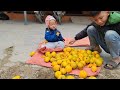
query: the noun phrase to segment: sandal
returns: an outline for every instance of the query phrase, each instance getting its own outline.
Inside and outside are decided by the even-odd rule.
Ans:
[[[112,70],[113,69],[118,67],[120,63],[119,61],[118,65],[116,62],[112,61],[108,62],[104,67],[104,68]]]

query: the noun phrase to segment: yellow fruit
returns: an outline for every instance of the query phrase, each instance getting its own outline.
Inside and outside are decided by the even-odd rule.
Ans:
[[[102,65],[103,61],[101,59],[97,59],[95,62],[98,67]]]
[[[65,52],[68,50],[65,48],[62,50]]]
[[[72,59],[72,55],[69,55],[68,58],[70,61]]]
[[[95,55],[96,58],[100,58],[100,55],[98,54]]]
[[[51,63],[56,60],[55,58],[51,58],[50,61]]]
[[[46,56],[50,55],[50,52],[46,52],[45,55]]]
[[[88,57],[84,57],[84,61],[88,64],[90,62],[90,58]]]
[[[56,52],[52,52],[51,54],[53,58],[54,57],[56,56]]]
[[[63,61],[61,65],[63,66],[61,67],[66,67],[67,66],[67,62],[65,61]]]
[[[96,66],[96,67],[98,66],[94,63],[93,62],[92,66]]]
[[[99,54],[99,52],[97,51],[93,51],[94,54]]]
[[[88,57],[88,54],[86,53],[83,54],[84,57]]]
[[[43,55],[40,57],[44,58],[47,56]]]
[[[64,75],[59,75],[58,79],[66,79],[66,76]]]
[[[60,65],[55,65],[53,68],[54,71],[59,71],[60,69]]]
[[[75,79],[75,77],[70,75],[65,78],[67,79]]]
[[[87,54],[91,55],[92,53],[93,52],[89,50],[85,51],[87,52]]]
[[[72,67],[69,65],[68,64],[65,68],[66,72],[68,73],[72,71]]]
[[[91,64],[95,62],[95,59],[91,58],[90,61]]]
[[[79,58],[78,57],[76,61],[80,62],[82,60]]]
[[[73,56],[72,59],[73,61],[77,61],[77,58]]]
[[[57,62],[55,61],[53,61],[51,65],[54,67],[56,64],[57,66]]]
[[[62,75],[60,71],[56,71],[55,74],[55,76],[58,80],[58,76],[59,77]]]
[[[84,61],[80,61],[85,67],[86,63],[85,61]]]
[[[94,65],[92,64],[88,64],[87,67],[90,68]]]
[[[35,53],[33,50],[30,54],[31,58]]]
[[[17,75],[18,76],[16,76],[11,79],[20,79],[21,77]]]
[[[84,59],[84,57],[79,57],[82,62]]]
[[[71,63],[69,59],[66,60],[66,61],[69,65]]]
[[[97,79],[97,78],[93,76],[89,76],[91,77],[88,77],[88,79]]]
[[[57,64],[59,64],[59,66],[62,62],[62,60],[57,60]]]
[[[82,78],[86,78],[87,76],[87,72],[85,70],[81,70],[79,74],[79,77]]]
[[[66,74],[66,69],[64,68],[60,68],[60,71],[63,75]]]
[[[82,69],[84,67],[83,63],[80,62],[77,64],[79,69]]]
[[[84,53],[86,53],[86,50],[81,50],[82,55]]]
[[[45,57],[44,61],[47,63],[50,61],[50,57]]]
[[[75,69],[77,68],[77,64],[75,62],[71,62],[71,66],[74,70]]]
[[[96,66],[92,66],[91,68],[92,72],[96,72],[97,71],[97,67]]]
[[[66,51],[70,52],[72,50],[71,47],[67,47],[66,50]]]

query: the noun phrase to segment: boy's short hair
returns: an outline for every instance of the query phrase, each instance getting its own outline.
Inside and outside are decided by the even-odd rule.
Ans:
[[[90,11],[90,16],[94,17],[94,16],[98,15],[101,11]]]

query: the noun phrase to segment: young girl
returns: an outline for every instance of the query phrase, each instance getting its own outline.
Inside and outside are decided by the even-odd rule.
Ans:
[[[44,52],[48,51],[52,52],[54,50],[58,50],[59,51],[63,49],[65,45],[64,40],[64,39],[61,34],[59,30],[57,30],[57,24],[56,20],[53,16],[49,15],[48,15],[45,20],[45,22],[47,27],[45,31],[45,37],[46,43],[41,46],[40,47],[38,50],[43,53],[46,53]]]

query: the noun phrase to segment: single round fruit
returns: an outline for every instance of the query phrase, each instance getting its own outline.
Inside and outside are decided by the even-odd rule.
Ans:
[[[75,79],[75,77],[70,75],[69,75],[65,78],[68,79]]]
[[[86,63],[85,61],[84,61],[80,61],[85,67]]]
[[[59,64],[59,66],[62,62],[62,60],[57,60],[57,64]]]
[[[55,65],[53,68],[54,71],[59,71],[60,69],[60,65]]]
[[[61,63],[62,67],[66,67],[67,65],[67,63],[68,62],[64,61]]]
[[[22,77],[18,75],[12,78],[13,79],[20,79]]]
[[[92,53],[92,51],[88,50],[86,51],[88,55],[91,55]]]
[[[77,63],[79,69],[82,69],[84,67],[83,63],[79,62],[78,61],[78,65]]]
[[[96,72],[97,71],[97,67],[96,66],[92,66],[91,68],[92,72]]]
[[[66,74],[66,69],[64,68],[60,68],[60,71],[63,75]]]
[[[91,77],[88,77],[88,79],[97,79],[97,78],[93,76],[89,76]]]
[[[102,65],[103,61],[101,59],[97,59],[95,62],[98,67]]]
[[[58,79],[66,79],[66,76],[64,75],[59,75]]]
[[[56,71],[55,74],[55,76],[58,80],[58,76],[59,77],[62,75],[60,71]]]
[[[31,58],[35,53],[33,50],[30,54]]]
[[[72,67],[69,65],[68,64],[65,68],[66,72],[68,73],[72,71]]]
[[[50,52],[46,52],[45,55],[46,56],[50,55]]]
[[[53,58],[54,57],[56,56],[56,52],[52,52],[51,54]]]
[[[81,70],[79,74],[79,77],[82,78],[86,78],[87,76],[87,72],[85,70]]]
[[[51,65],[54,67],[56,64],[57,66],[57,62],[55,61],[53,61]]]
[[[50,57],[45,57],[44,61],[47,63],[50,61]]]
[[[71,66],[74,70],[75,69],[77,68],[77,64],[75,62],[71,62]]]
[[[50,61],[51,63],[56,60],[55,58],[51,58]]]

